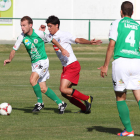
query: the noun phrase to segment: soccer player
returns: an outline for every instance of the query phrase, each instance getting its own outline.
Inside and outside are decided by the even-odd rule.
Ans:
[[[122,19],[115,20],[111,25],[109,36],[110,41],[108,47],[104,64],[101,68],[97,68],[101,70],[101,77],[107,76],[107,73],[110,60],[114,51],[114,60],[112,63],[112,78],[114,89],[116,95],[116,99],[117,107],[121,121],[125,128],[123,132],[116,135],[121,136],[134,136],[134,132],[132,129],[129,114],[129,110],[125,100],[126,100],[126,96],[127,90],[132,90],[140,109],[140,54],[139,50],[140,34],[140,25],[135,21],[131,18],[131,17],[133,13],[133,5],[130,1],[126,1],[122,3],[121,8],[121,15]]]
[[[63,56],[61,51],[54,43],[53,46],[55,51],[62,64],[63,68],[63,71],[61,75],[60,84],[60,91],[63,97],[64,97],[70,101],[73,104],[81,109],[79,112],[80,113],[90,113],[91,111],[91,105],[93,98],[92,96],[85,95],[77,90],[72,88],[73,85],[77,85],[79,80],[79,75],[81,67],[80,68],[80,63],[78,62],[76,57],[72,49],[71,44],[79,43],[82,44],[93,44],[91,45],[97,44],[97,45],[101,43],[101,41],[100,40],[94,41],[96,40],[92,40],[90,41],[83,38],[77,38],[71,35],[70,33],[61,31],[59,29],[60,24],[60,20],[55,16],[50,16],[46,21],[50,34],[62,47],[68,51],[70,55],[69,57],[65,56]],[[43,24],[40,26],[40,30],[41,30],[45,31],[45,27]],[[85,106],[81,101],[81,100],[85,102]]]
[[[45,51],[44,41],[45,42],[51,42],[57,46],[63,53],[64,56],[69,56],[69,54],[66,50],[62,48],[58,42],[49,35],[39,30],[35,30],[32,28],[33,24],[33,22],[31,18],[27,16],[24,16],[21,20],[21,28],[23,32],[21,34],[18,38],[10,54],[9,59],[8,59],[4,61],[4,65],[5,65],[11,62],[15,55],[16,50],[18,50],[22,42],[24,44],[29,55],[31,59],[32,67],[32,72],[30,78],[30,83],[32,86],[37,98],[37,102],[32,112],[35,113],[39,112],[43,107],[44,109],[44,104],[42,98],[42,93],[43,93],[58,104],[59,113],[62,114],[63,114],[67,104],[61,101],[56,95],[50,88],[46,86],[46,79],[49,79],[49,69],[48,71],[49,65],[49,60]]]

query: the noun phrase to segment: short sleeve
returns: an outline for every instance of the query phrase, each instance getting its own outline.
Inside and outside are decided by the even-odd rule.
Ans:
[[[24,36],[23,32],[18,38],[14,46],[13,45],[13,50],[18,50],[23,40]]]
[[[65,35],[66,39],[65,41],[68,43],[72,44],[76,44],[75,39],[77,38],[75,37],[71,34],[70,33],[66,33]]]
[[[47,34],[44,32],[45,40],[44,42],[51,42],[53,38],[51,35]]]
[[[117,40],[118,34],[118,26],[120,19],[119,20],[115,20],[115,21],[111,23],[109,33],[109,39],[111,39],[115,41]]]
[[[46,43],[51,42],[53,38],[52,37],[51,35],[47,34],[44,32],[39,30],[35,30],[35,33]]]

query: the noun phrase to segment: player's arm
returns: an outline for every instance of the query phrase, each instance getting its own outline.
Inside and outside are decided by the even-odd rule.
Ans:
[[[5,65],[11,62],[15,55],[15,52],[17,51],[13,50],[10,52],[9,59],[5,60],[4,61],[4,65]]]
[[[62,55],[69,57],[69,52],[62,47],[53,37],[52,42],[52,43],[60,49],[62,53]]]
[[[115,43],[115,41],[111,39],[108,46],[106,54],[106,56],[105,60],[104,65],[99,68],[97,68],[101,70],[100,76],[101,74],[101,78],[102,76],[104,79],[105,74],[107,76],[108,67],[112,56],[114,51]]]
[[[11,62],[15,55],[16,50],[18,50],[23,39],[24,34],[22,32],[21,34],[18,38],[14,46],[13,47],[12,51],[10,52],[9,59],[5,60],[4,61],[4,65],[5,65]]]
[[[95,45],[99,45],[103,42],[100,40],[91,39],[93,40],[87,40],[83,38],[76,38],[75,41],[76,43],[83,44],[88,44]]]

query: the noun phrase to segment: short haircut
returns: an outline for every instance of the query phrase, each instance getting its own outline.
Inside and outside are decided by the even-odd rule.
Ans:
[[[131,17],[133,13],[133,4],[131,3],[132,2],[126,1],[122,3],[121,8],[122,12],[124,16],[128,16]]]
[[[28,16],[25,16],[21,18],[21,22],[27,20],[28,22],[28,24],[33,24],[33,20]]]
[[[46,21],[47,24],[50,23],[55,25],[58,24],[58,29],[60,25],[60,20],[58,19],[59,18],[53,15],[51,17],[50,15]]]

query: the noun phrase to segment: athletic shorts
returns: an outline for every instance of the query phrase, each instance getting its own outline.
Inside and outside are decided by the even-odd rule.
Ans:
[[[80,73],[81,67],[79,62],[77,61],[74,62],[70,64],[65,67],[63,67],[63,71],[61,75],[61,79],[66,79],[73,83],[75,85],[77,85],[79,80]]]
[[[131,90],[139,90],[140,88],[140,59],[135,59],[123,58],[119,58],[115,60],[112,63],[112,79],[115,92],[116,91],[121,91],[119,92],[123,91],[122,92],[126,89]]]
[[[48,58],[44,60],[40,60],[35,63],[32,63],[32,72],[34,72],[38,73],[39,77],[38,83],[46,81],[48,79],[49,79],[50,76],[48,68],[49,68],[49,59]]]

